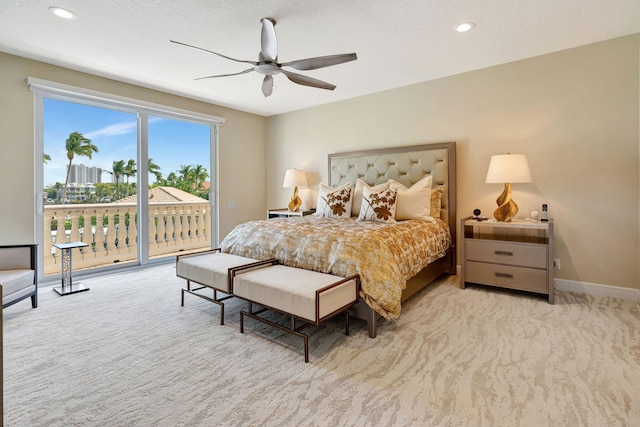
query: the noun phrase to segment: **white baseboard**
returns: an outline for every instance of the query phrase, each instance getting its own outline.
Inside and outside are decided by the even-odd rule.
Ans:
[[[601,297],[608,297],[634,301],[640,302],[640,290],[636,289],[615,286],[598,284],[561,279],[554,279],[555,289],[561,291],[588,294],[589,295]]]

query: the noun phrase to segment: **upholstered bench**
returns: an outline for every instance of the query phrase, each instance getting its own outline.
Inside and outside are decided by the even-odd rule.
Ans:
[[[189,254],[176,256],[176,275],[187,280],[187,287],[181,289],[181,305],[184,306],[184,298],[185,292],[199,297],[219,305],[220,309],[220,324],[224,325],[224,300],[232,297],[232,283],[229,270],[234,267],[243,266],[250,269],[253,264],[264,265],[255,259],[238,256],[221,252],[220,248]],[[213,298],[198,292],[207,288],[213,290]],[[198,283],[201,287],[191,288],[191,282]],[[217,292],[223,292],[225,296],[219,297]]]
[[[358,302],[360,280],[358,274],[345,278],[323,273],[280,265],[275,261],[265,262],[268,267],[250,270],[245,267],[231,268],[234,295],[248,301],[248,311],[241,311],[240,326],[241,333],[244,333],[244,320],[245,316],[277,328],[286,332],[303,338],[305,362],[309,362],[308,349],[308,336],[299,331],[310,324],[317,325],[341,313],[345,313],[345,333],[349,336],[349,317],[346,310]],[[290,316],[290,328],[285,327],[257,315],[269,309]],[[253,312],[253,304],[259,305],[263,308]],[[296,318],[304,322],[300,327],[296,327]]]

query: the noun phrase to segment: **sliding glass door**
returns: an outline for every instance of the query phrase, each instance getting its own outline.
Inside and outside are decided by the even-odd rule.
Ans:
[[[44,166],[43,194],[44,204],[43,233],[44,261],[44,275],[60,273],[61,254],[53,244],[79,241],[89,244],[74,256],[74,270],[112,265],[116,263],[135,263],[139,261],[137,246],[138,232],[136,225],[138,208],[137,185],[137,114],[54,99],[44,98]]]
[[[184,251],[200,250],[211,246],[211,218],[210,205],[211,167],[210,162],[211,154],[211,127],[201,124],[149,115],[148,122],[148,150],[149,206],[149,257],[152,259]]]
[[[137,104],[132,100],[79,92],[69,97],[69,90],[30,81],[30,88],[36,92],[36,152],[42,156],[41,168],[36,164],[37,185],[36,192],[36,227],[41,245],[40,271],[46,276],[60,274],[60,255],[54,243],[80,241],[89,244],[73,255],[74,276],[77,270],[114,268],[123,265],[144,264],[174,257],[178,253],[209,248],[217,242],[217,214],[215,209],[217,126],[223,123],[221,119],[148,104]]]

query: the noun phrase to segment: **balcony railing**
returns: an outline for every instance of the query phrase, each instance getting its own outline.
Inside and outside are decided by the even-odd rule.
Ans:
[[[73,251],[73,271],[117,263],[137,261],[138,241],[136,203],[117,203],[113,204],[88,204],[46,205],[44,211],[44,275],[60,273],[60,251],[53,247],[53,243],[83,241],[90,246]],[[191,251],[210,247],[211,243],[209,207],[207,203],[180,202],[166,203],[156,203],[150,202],[148,223],[150,239],[142,244],[148,245],[150,258],[160,257],[185,251]]]

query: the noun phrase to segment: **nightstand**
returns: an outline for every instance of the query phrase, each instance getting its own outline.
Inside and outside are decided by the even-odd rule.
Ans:
[[[283,217],[300,217],[309,215],[313,214],[317,211],[314,209],[302,211],[294,212],[289,211],[286,207],[282,209],[272,209],[268,210],[267,218],[269,219]]]
[[[544,222],[520,220],[515,219],[510,222],[480,221],[468,217],[461,220],[461,227],[463,231],[463,243],[462,288],[468,283],[475,283],[492,286],[514,289],[547,295],[550,304],[554,303],[553,260],[553,221]]]

